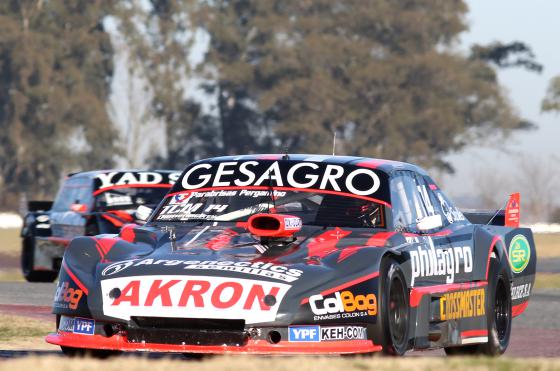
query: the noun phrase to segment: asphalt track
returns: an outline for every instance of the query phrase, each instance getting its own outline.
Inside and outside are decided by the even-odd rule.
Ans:
[[[525,313],[514,319],[511,340],[506,355],[512,357],[560,357],[560,289],[542,289],[533,291],[530,303]],[[23,282],[0,282],[0,313],[21,315],[54,322],[54,317],[50,312],[50,307],[55,289],[55,284],[34,284]],[[10,351],[0,349],[0,359],[19,357],[29,355],[46,355],[61,354],[57,350],[49,351],[34,351],[30,350]],[[438,350],[436,351],[410,352],[410,356],[442,356],[444,351]],[[152,356],[157,358],[162,356],[156,354]]]

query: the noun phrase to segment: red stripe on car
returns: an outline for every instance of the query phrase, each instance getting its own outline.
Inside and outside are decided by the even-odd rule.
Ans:
[[[518,305],[512,306],[512,316],[515,317],[516,317],[523,313],[527,307],[529,303],[528,301],[525,302]]]
[[[70,277],[83,292],[87,295],[88,295],[88,290],[87,288],[76,276],[69,268],[66,263],[66,262],[63,261],[62,266],[68,274]]]
[[[477,281],[479,282],[459,283],[446,284],[430,286],[415,287],[411,289],[410,296],[410,307],[417,307],[420,303],[424,295],[428,294],[439,293],[443,293],[453,291],[466,290],[474,288],[486,286],[489,283],[485,281]]]

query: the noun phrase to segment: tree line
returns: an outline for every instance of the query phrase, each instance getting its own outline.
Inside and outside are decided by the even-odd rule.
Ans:
[[[518,115],[497,81],[497,69],[518,67],[539,73],[541,68],[528,46],[521,42],[474,45],[467,51],[458,50],[458,37],[467,30],[468,8],[464,0],[135,0],[11,0],[0,3],[0,206],[13,209],[21,193],[30,198],[52,197],[62,176],[69,171],[112,167],[119,156],[128,156],[107,109],[111,81],[115,78],[113,60],[115,52],[106,26],[109,19],[116,25],[131,54],[128,68],[144,79],[148,98],[147,115],[164,123],[166,152],[150,158],[146,166],[182,169],[193,160],[210,156],[263,152],[331,153],[333,136],[337,138],[337,153],[409,161],[451,173],[453,167],[442,158],[493,134],[504,135],[536,126]],[[197,64],[189,61],[196,33],[209,35],[208,48]],[[559,110],[560,80],[555,80],[543,102],[543,110]],[[150,133],[145,133],[139,145],[150,146]],[[198,99],[188,92],[194,88],[200,92]],[[130,124],[141,127],[143,117]]]

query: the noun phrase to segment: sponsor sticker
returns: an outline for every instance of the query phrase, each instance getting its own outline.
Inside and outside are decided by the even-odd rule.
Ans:
[[[71,288],[68,281],[61,281],[58,286],[55,294],[53,306],[58,308],[69,309],[76,310],[83,295],[83,291],[80,289]]]
[[[484,287],[480,289],[477,289],[447,293],[440,298],[440,317],[441,321],[483,316],[485,315],[485,292]]]
[[[159,275],[113,278],[101,281],[103,300],[103,313],[108,316],[126,320],[133,316],[178,317],[198,318],[243,319],[249,324],[274,321],[280,304],[282,300],[291,286],[287,284],[274,282],[210,276]]]
[[[194,190],[207,187],[228,187],[265,186],[272,185],[279,187],[326,189],[350,193],[362,196],[372,195],[378,191],[381,185],[380,179],[376,172],[370,169],[349,167],[331,164],[321,164],[310,162],[281,163],[277,161],[271,162],[247,161],[230,161],[232,162],[208,163],[200,163],[189,168],[180,182],[184,190]]]
[[[97,190],[99,190],[115,186],[138,185],[144,185],[148,186],[158,184],[168,184],[173,185],[180,176],[180,172],[170,173],[171,174],[145,171],[141,172],[119,172],[111,172],[99,174],[96,177],[98,184]]]
[[[427,238],[428,246],[419,246],[409,251],[412,271],[411,285],[414,286],[416,279],[426,277],[435,277],[444,276],[446,284],[455,282],[455,275],[463,272],[467,273],[472,272],[473,266],[473,260],[471,246],[455,246],[447,248],[435,248],[432,238]],[[410,240],[409,242],[418,242]]]
[[[320,342],[320,326],[291,326],[287,329],[289,330],[289,334],[288,338],[289,342]]]
[[[369,316],[375,316],[377,313],[377,300],[376,295],[372,293],[364,295],[355,295],[351,292],[346,290],[341,292],[336,292],[330,297],[325,297],[320,294],[309,296],[309,302],[312,312],[315,314],[314,319],[315,321]]]
[[[293,229],[299,230],[302,226],[302,222],[301,218],[297,217],[287,217],[289,218],[284,218],[285,228],[287,230],[295,230]]]
[[[367,331],[365,327],[355,326],[320,326],[289,326],[289,342],[310,342],[333,341],[360,340],[367,340]]]
[[[521,284],[523,285],[513,286],[512,284],[511,290],[511,294],[512,300],[522,299],[530,296],[531,290],[531,283]]]
[[[530,245],[527,239],[524,235],[519,234],[513,237],[510,243],[509,248],[509,255],[510,265],[514,273],[519,273],[523,272],[529,263],[531,254]]]
[[[366,328],[357,326],[347,326],[325,327],[321,326],[321,341],[332,341],[355,340],[367,340],[367,335]]]
[[[39,215],[36,217],[36,221],[42,223],[48,222],[50,219],[49,215]]]
[[[78,317],[74,319],[73,328],[73,332],[77,334],[88,335],[94,335],[95,331],[95,321],[92,319],[80,318]]]
[[[119,193],[117,193],[108,192],[104,193],[105,203],[106,201],[107,206],[121,206],[134,205],[134,203],[131,196],[127,195],[118,194]]]
[[[69,332],[73,332],[74,330],[74,319],[73,317],[61,316],[60,318],[59,327],[59,331]]]
[[[104,268],[102,272],[102,276],[110,276],[120,272],[130,267],[147,266],[158,265],[156,266],[171,267],[181,266],[186,270],[208,270],[241,273],[276,279],[287,282],[294,282],[303,274],[302,270],[287,267],[270,263],[242,261],[224,261],[176,260],[156,259],[149,258],[141,260],[129,260],[113,263]]]

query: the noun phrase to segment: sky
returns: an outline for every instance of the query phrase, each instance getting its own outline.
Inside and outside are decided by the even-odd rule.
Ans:
[[[560,74],[560,50],[556,44],[560,29],[558,18],[560,11],[560,0],[465,0],[470,8],[467,18],[470,30],[462,34],[457,49],[466,53],[473,43],[486,44],[496,41],[505,42],[522,41],[531,47],[538,62],[544,66],[544,70],[539,74],[520,68],[500,69],[498,73],[499,82],[520,116],[538,125],[538,130],[513,134],[505,140],[492,140],[492,146],[498,150],[485,146],[472,147],[447,157],[457,171],[452,175],[432,174],[439,180],[440,184],[459,206],[468,207],[481,207],[469,203],[480,187],[496,188],[497,199],[506,198],[508,192],[521,191],[523,197],[523,187],[515,184],[500,188],[501,181],[494,179],[481,179],[481,174],[492,174],[495,178],[504,174],[512,178],[522,174],[519,168],[519,158],[543,161],[560,175],[560,152],[560,114],[540,113],[540,104],[551,78]],[[111,100],[113,106],[124,108],[121,116],[115,117],[124,132],[128,130],[131,112],[135,114],[135,110],[121,102],[132,97],[119,96],[114,93]],[[197,40],[191,54],[191,64],[197,64],[196,57],[202,57],[208,46],[208,40],[202,35],[195,35]],[[148,150],[138,154],[132,163],[122,164],[128,166],[140,166],[150,154]],[[113,89],[115,91],[131,82],[129,74],[122,73],[123,81],[115,79]],[[162,130],[163,126],[153,121],[154,130]],[[197,89],[187,88],[193,96],[197,96]],[[138,144],[133,141],[126,146],[135,148]],[[126,65],[126,55],[122,55],[122,66]],[[138,101],[147,98],[139,96],[134,98]],[[190,86],[197,85],[191,80]],[[127,134],[127,138],[135,137]],[[112,32],[113,37],[119,36]],[[490,207],[498,205],[484,205]],[[108,27],[114,31],[114,27]]]
[[[480,186],[477,171],[490,172],[497,169],[501,172],[514,174],[519,171],[518,164],[520,157],[543,160],[550,168],[560,172],[560,168],[555,161],[560,161],[560,116],[552,113],[541,113],[540,104],[552,77],[560,75],[560,50],[557,43],[560,35],[560,23],[558,19],[560,12],[560,1],[552,0],[467,0],[470,10],[467,18],[471,29],[462,35],[460,48],[466,50],[474,43],[486,44],[495,41],[507,42],[520,41],[530,46],[538,62],[544,65],[543,73],[537,74],[520,68],[502,69],[498,71],[499,82],[503,86],[513,105],[521,116],[538,125],[538,130],[514,134],[503,143],[498,143],[499,151],[479,146],[448,157],[456,169],[456,174],[443,177],[443,186],[451,196],[460,196],[471,193],[474,187]]]

